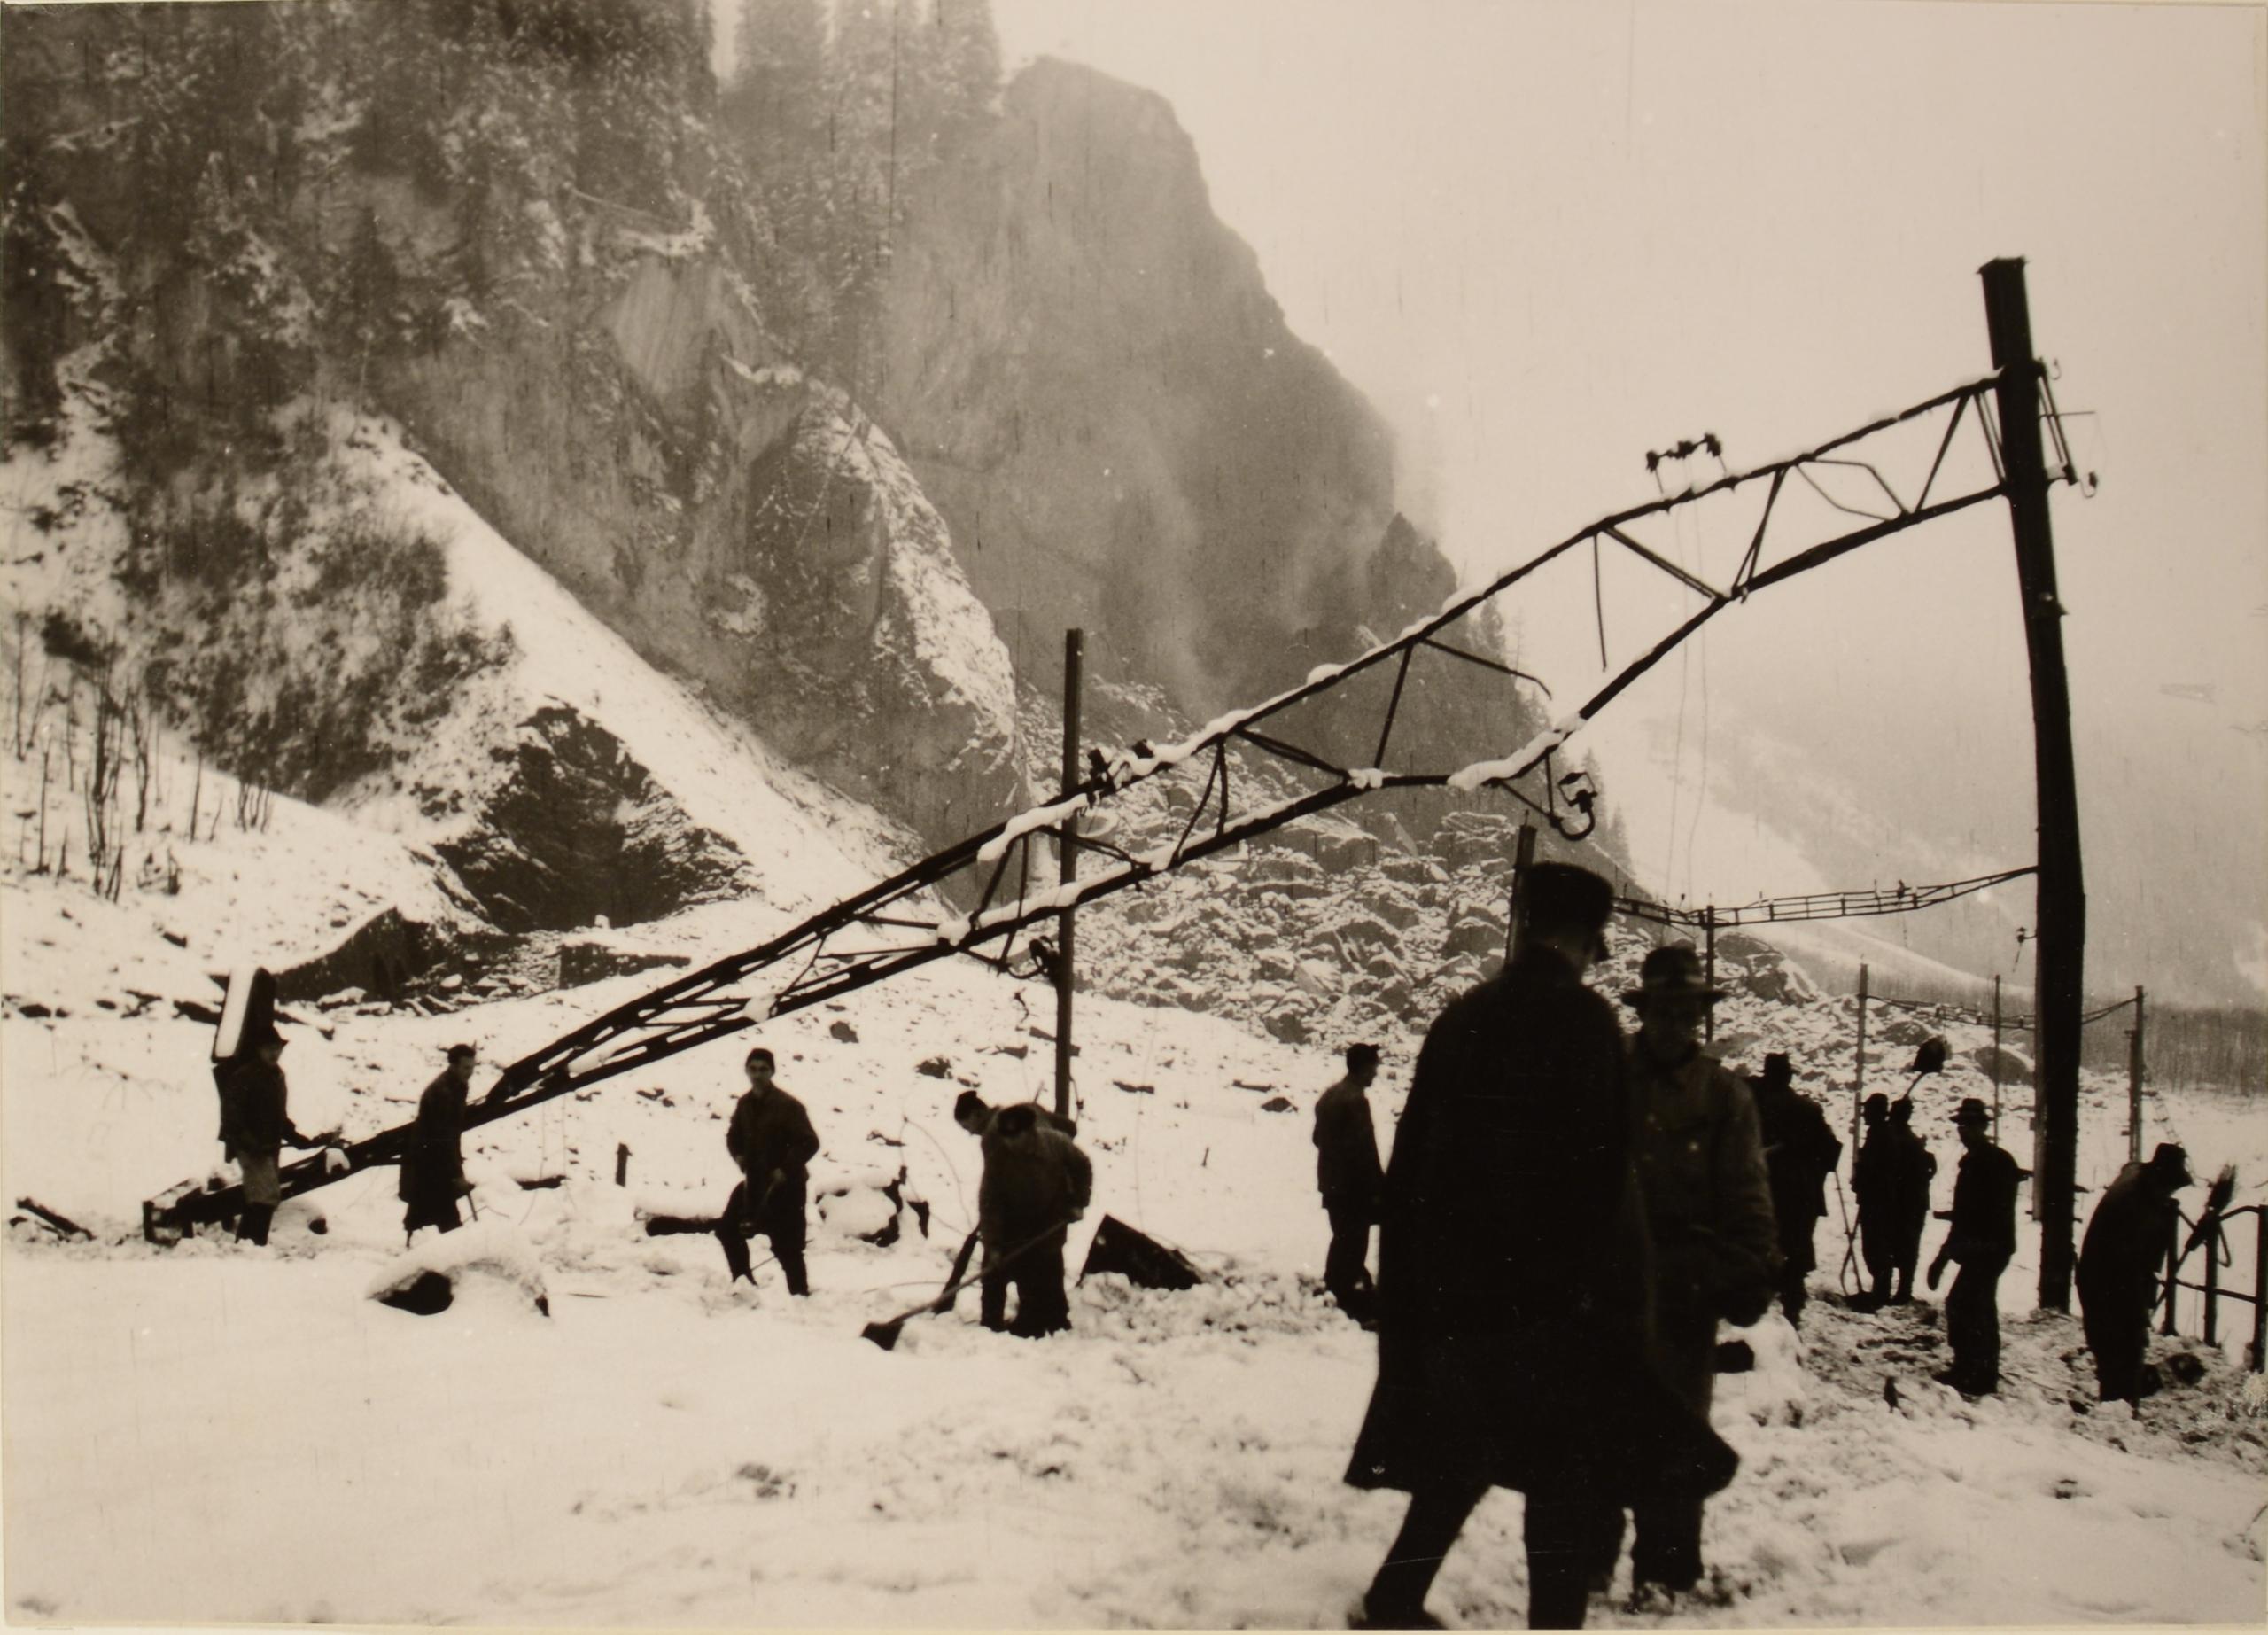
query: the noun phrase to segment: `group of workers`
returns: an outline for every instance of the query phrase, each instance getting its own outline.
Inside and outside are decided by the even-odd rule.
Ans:
[[[1429,1627],[1425,1595],[1468,1516],[1491,1485],[1524,1491],[1533,1627],[1578,1628],[1618,1563],[1628,1512],[1635,1602],[1669,1603],[1702,1583],[1702,1508],[1738,1463],[1708,1424],[1720,1323],[1753,1324],[1776,1298],[1790,1324],[1800,1321],[1825,1188],[1843,1148],[1780,1053],[1745,1082],[1700,1047],[1709,1008],[1723,999],[1689,946],[1653,949],[1624,1000],[1637,1015],[1632,1038],[1583,975],[1605,954],[1612,888],[1588,869],[1545,862],[1526,876],[1518,952],[1500,972],[1449,1003],[1425,1035],[1392,1150],[1382,1166],[1367,1092],[1380,1067],[1379,1047],[1356,1043],[1315,1109],[1317,1183],[1331,1228],[1324,1284],[1343,1310],[1378,1333],[1379,1374],[1345,1479],[1410,1494],[1405,1522],[1365,1594],[1358,1621],[1368,1627]],[[1070,1121],[1028,1102],[992,1108],[969,1090],[952,1109],[984,1158],[977,1220],[948,1288],[981,1245],[982,1322],[1034,1338],[1069,1327],[1063,1249],[1091,1196],[1092,1172]],[[2078,1281],[2103,1400],[2137,1402],[2155,1385],[2142,1360],[2160,1258],[2190,1176],[2180,1148],[2162,1146],[2148,1164],[2131,1164],[2104,1195],[2085,1237]],[[1989,1110],[1968,1097],[1953,1117],[1963,1148],[1946,1238],[1926,1276],[1933,1290],[1949,1263],[1961,1267],[1944,1304],[1953,1364],[1937,1377],[1973,1398],[2000,1385],[1997,1283],[2015,1250],[2019,1165],[1992,1141]],[[742,1174],[717,1227],[734,1277],[754,1281],[747,1243],[765,1237],[792,1295],[805,1296],[806,1167],[820,1148],[806,1109],[778,1082],[772,1050],[749,1051],[726,1145]],[[1912,1103],[1872,1097],[1854,1175],[1870,1288],[1852,1305],[1909,1303],[1934,1164],[1911,1125]],[[244,1177],[238,1236],[262,1244],[277,1201],[280,1146],[317,1147],[290,1121],[277,1031],[268,1022],[220,1069],[222,1141]],[[467,1195],[460,1144],[476,1051],[458,1044],[422,1097],[400,1162],[406,1231],[456,1229]],[[1371,1225],[1379,1226],[1379,1276],[1367,1271]]]
[[[1699,1047],[1708,1008],[1723,999],[1689,946],[1654,949],[1625,998],[1639,1024],[1629,1039],[1583,974],[1605,954],[1612,889],[1588,870],[1543,863],[1527,875],[1519,948],[1503,970],[1449,1004],[1425,1035],[1387,1165],[1382,1166],[1365,1092],[1379,1068],[1376,1047],[1358,1044],[1317,1107],[1317,1184],[1332,1228],[1324,1285],[1345,1311],[1378,1333],[1379,1377],[1346,1474],[1350,1484],[1407,1491],[1409,1512],[1357,1610],[1361,1627],[1437,1627],[1423,1601],[1467,1517],[1491,1485],[1525,1492],[1531,1627],[1575,1628],[1612,1580],[1629,1518],[1634,1606],[1659,1608],[1701,1586],[1704,1501],[1729,1480],[1737,1460],[1708,1426],[1720,1322],[1752,1324],[1776,1299],[1790,1324],[1800,1322],[1826,1184],[1843,1152],[1821,1109],[1795,1089],[1790,1058],[1776,1052],[1744,1083]],[[2124,1171],[2099,1204],[2081,1252],[2078,1284],[2102,1399],[2135,1401],[2155,1383],[2141,1359],[2186,1158],[2171,1145]],[[1957,1264],[1945,1310],[1952,1365],[1935,1377],[1975,1399],[2000,1388],[1997,1283],[2015,1251],[2019,1165],[1992,1141],[1991,1112],[1970,1096],[1952,1118],[1963,1148],[1945,1239],[1926,1275],[1930,1289]],[[1935,1166],[1911,1125],[1912,1105],[1876,1100],[1856,1170],[1871,1288],[1850,1303],[1861,1311],[1909,1301]],[[1365,1273],[1371,1224],[1379,1226],[1376,1283]]]

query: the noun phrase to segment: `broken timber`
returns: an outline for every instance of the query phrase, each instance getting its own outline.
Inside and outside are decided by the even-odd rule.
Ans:
[[[1601,518],[1344,664],[1321,666],[1304,682],[1256,705],[1217,719],[1177,744],[1090,757],[1087,779],[1053,801],[994,825],[819,913],[757,947],[677,977],[510,1063],[464,1117],[470,1129],[952,954],[967,954],[1014,975],[1048,974],[1053,956],[1031,937],[1070,910],[1383,789],[1505,790],[1576,837],[1588,831],[1588,802],[1577,776],[1554,778],[1554,751],[1658,663],[1725,608],[1860,548],[2005,495],[2000,454],[1988,422],[1998,376],[1960,385],[1786,459],[1738,472]],[[1462,622],[1561,557],[1584,547],[1621,547],[1701,602],[1677,627],[1607,679],[1584,703],[1506,757],[1449,767],[1388,769],[1386,759],[1412,664],[1471,664],[1526,680],[1449,640]],[[1759,482],[1767,487],[1746,553],[1721,590],[1669,566],[1632,533],[1644,524]],[[1293,741],[1298,707],[1389,666],[1394,681],[1370,767],[1342,766]],[[1138,857],[1077,832],[1077,818],[1147,779],[1184,775],[1199,786],[1185,822],[1173,843]],[[1805,486],[1822,493],[1810,469],[1856,466],[1872,472],[1892,510],[1857,512],[1865,524],[1793,544],[1785,497]],[[343,1166],[312,1156],[284,1167],[280,1183],[287,1198],[377,1164],[399,1162],[411,1125],[406,1123],[338,1148]],[[186,1182],[144,1204],[145,1234],[162,1238],[241,1211],[241,1189]],[[1857,453],[1872,438],[1925,421],[1945,423],[1925,471],[1896,488]],[[1314,784],[1294,798],[1257,806],[1231,799],[1231,753],[1263,756]],[[1096,871],[1034,891],[1035,840],[1103,859]],[[1992,479],[1950,483],[1946,458],[1966,427],[1981,441]],[[788,972],[765,998],[749,990],[758,977]],[[1519,784],[1540,772],[1536,794]]]

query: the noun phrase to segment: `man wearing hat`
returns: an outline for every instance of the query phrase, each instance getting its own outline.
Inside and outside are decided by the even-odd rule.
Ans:
[[[462,1226],[457,1203],[472,1190],[463,1173],[461,1147],[468,1090],[478,1060],[474,1046],[460,1043],[448,1048],[445,1070],[423,1091],[400,1169],[398,1193],[406,1206],[404,1227],[406,1237],[425,1226],[447,1233]]]
[[[1957,1174],[1948,1236],[1929,1269],[1926,1284],[1934,1291],[1949,1260],[1961,1268],[1945,1300],[1946,1327],[1953,1354],[1952,1366],[1934,1377],[1969,1396],[1990,1395],[1998,1390],[2000,1353],[1996,1283],[2016,1249],[2016,1203],[2022,1172],[2012,1156],[1992,1142],[1990,1109],[1975,1096],[1962,1100],[1953,1118],[1965,1150]]]
[[[1383,1183],[1371,1109],[1364,1094],[1377,1076],[1381,1054],[1376,1044],[1356,1043],[1345,1049],[1345,1075],[1323,1093],[1316,1106],[1313,1141],[1317,1151],[1317,1185],[1332,1233],[1324,1266],[1324,1285],[1344,1312],[1358,1321],[1367,1320],[1373,1289],[1367,1267],[1371,1228],[1377,1218],[1379,1192]]]
[[[304,1150],[320,1144],[297,1130],[288,1113],[288,1085],[279,1063],[286,1042],[270,1021],[263,1021],[246,1036],[238,1053],[214,1067],[221,1104],[220,1136],[226,1156],[239,1165],[245,1203],[236,1233],[237,1239],[265,1246],[276,1209],[282,1201],[278,1154],[285,1142]]]
[[[1825,1178],[1834,1171],[1843,1148],[1818,1105],[1795,1090],[1790,1059],[1784,1052],[1767,1055],[1762,1074],[1749,1080],[1767,1165],[1782,1263],[1778,1290],[1782,1309],[1791,1326],[1798,1324],[1806,1298],[1805,1278],[1816,1265],[1814,1239],[1817,1222],[1825,1213]]]
[[[1640,1027],[1629,1054],[1636,1116],[1635,1166],[1653,1244],[1660,1358],[1670,1383],[1694,1413],[1705,1420],[1713,1395],[1717,1327],[1720,1320],[1744,1326],[1762,1317],[1776,1291],[1779,1254],[1770,1184],[1756,1107],[1744,1084],[1699,1047],[1707,1009],[1725,996],[1704,980],[1700,960],[1689,945],[1653,949],[1642,963],[1639,985],[1623,996],[1639,1015]],[[1634,1507],[1633,1569],[1636,1590],[1689,1591],[1701,1577],[1702,1502],[1691,1499]]]
[[[1612,1008],[1581,979],[1604,951],[1612,888],[1590,871],[1547,861],[1523,875],[1517,949],[1504,970],[1450,1002],[1426,1033],[1387,1166],[1379,1226],[1379,1378],[1345,1477],[1354,1486],[1408,1491],[1411,1506],[1355,1618],[1358,1627],[1429,1627],[1423,1600],[1467,1517],[1492,1485],[1524,1491],[1531,1628],[1580,1628],[1594,1577],[1612,1569],[1623,1505],[1721,1488],[1738,1462],[1728,1448],[1675,1397],[1648,1354],[1651,1301],[1643,1212],[1631,1172],[1626,1055]]]
[[[2183,1147],[2160,1143],[2148,1163],[2128,1163],[2103,1194],[2090,1219],[2078,1257],[2076,1279],[2086,1341],[2094,1359],[2101,1400],[2138,1403],[2155,1387],[2155,1371],[2144,1364],[2150,1316],[2159,1296],[2158,1277],[2180,1214],[2175,1194],[2193,1182]]]

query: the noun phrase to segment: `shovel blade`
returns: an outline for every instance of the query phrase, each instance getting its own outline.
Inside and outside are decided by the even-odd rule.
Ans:
[[[893,1351],[902,1330],[905,1320],[899,1319],[885,1322],[871,1323],[863,1327],[860,1335],[886,1351]]]

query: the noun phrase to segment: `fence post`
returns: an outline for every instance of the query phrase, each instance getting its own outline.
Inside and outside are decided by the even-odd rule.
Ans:
[[[2217,1219],[2212,1232],[2202,1245],[2207,1254],[2203,1282],[2204,1313],[2203,1339],[2208,1345],[2218,1344],[2218,1312],[2220,1228]]]
[[[2169,1226],[2165,1255],[2165,1312],[2160,1332],[2164,1337],[2176,1335],[2176,1285],[2182,1223],[2180,1213],[2177,1207]]]
[[[2134,1024],[2129,1034],[2129,1109],[2130,1113],[2129,1151],[2130,1162],[2141,1162],[2143,1148],[2144,1093],[2144,1019],[2145,989],[2138,985],[2134,993]]]
[[[1862,962],[1860,969],[1857,1000],[1857,1032],[1854,1055],[1854,1073],[1851,1146],[1854,1165],[1860,1144],[1861,1117],[1865,1070],[1864,1059],[1868,981],[1868,965]]]
[[[2256,1213],[2256,1237],[2253,1335],[2249,1366],[2251,1372],[2260,1373],[2268,1368],[2268,1208],[2263,1208]]]

